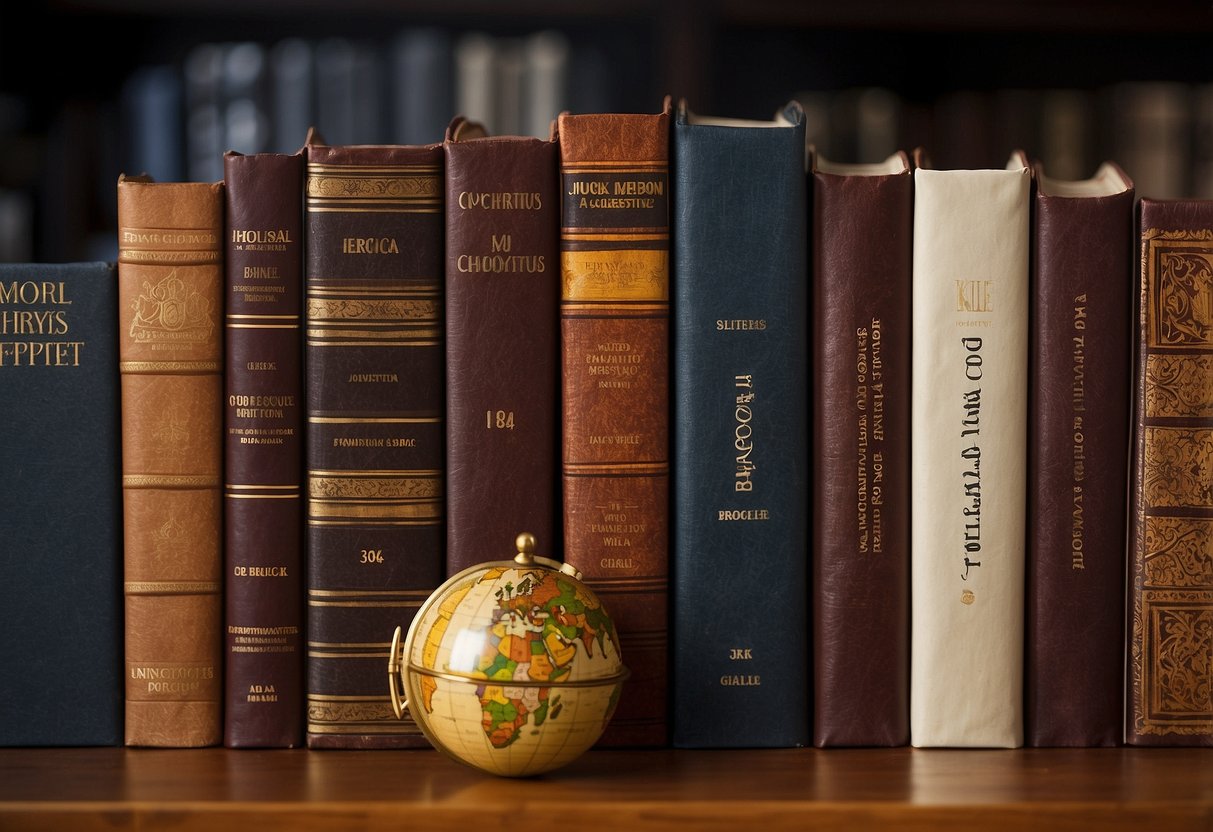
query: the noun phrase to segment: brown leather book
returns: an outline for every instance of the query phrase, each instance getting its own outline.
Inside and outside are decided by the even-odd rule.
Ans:
[[[223,252],[223,183],[156,183],[145,177],[122,177],[118,181],[119,266],[119,327],[124,515],[126,699],[125,731],[126,745],[179,747],[217,745],[222,735],[221,585],[222,539],[221,479]]]
[[[558,251],[559,195],[557,181],[558,150],[556,142],[526,137],[486,137],[481,126],[460,117],[449,126],[446,139],[446,223],[447,567],[450,574],[486,561],[509,556],[514,539],[521,530],[534,534],[545,552],[559,548],[554,534],[557,476]]]
[[[412,719],[395,719],[385,676],[392,633],[397,625],[405,628],[444,575],[444,362],[442,320],[443,248],[443,154],[441,146],[328,146],[309,135],[306,180],[306,363],[308,504],[307,511],[307,579],[306,742],[310,748],[393,748],[429,746]]]
[[[812,166],[813,403],[814,446],[813,525],[814,743],[818,746],[898,746],[909,742],[910,316],[914,187],[910,161],[904,152],[875,164],[837,164],[814,154]]]
[[[1025,696],[1025,741],[1031,746],[1115,746],[1121,742],[1125,509],[1129,425],[1132,280],[1133,184],[1117,166],[1106,163],[1091,180],[1054,180],[1037,164],[1033,238],[1034,276],[1030,344],[1029,468]]]
[[[1140,258],[1134,425],[1133,469],[1130,477],[1127,711],[1125,740],[1133,745],[1213,746],[1213,690],[1210,685],[1210,667],[1213,662],[1213,451],[1213,255],[1213,202],[1202,200],[1159,201],[1145,198],[1139,202]]]
[[[302,391],[301,301],[303,248],[302,207],[303,155],[227,153],[224,158],[227,213],[225,241],[226,346],[225,453],[225,677],[224,744],[229,747],[295,747],[302,744]]]
[[[669,221],[669,160],[670,99],[658,115],[616,114],[560,115],[562,217],[561,244],[562,281],[561,292],[564,560],[581,570],[614,617],[620,635],[623,660],[632,673],[601,745],[665,745],[668,741],[667,707],[669,482],[668,439]]]

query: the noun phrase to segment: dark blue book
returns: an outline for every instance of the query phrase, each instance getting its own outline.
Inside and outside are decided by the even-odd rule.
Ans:
[[[55,265],[0,264],[0,448],[0,583],[4,593],[0,621],[0,746],[61,746],[122,745],[123,738],[122,527],[119,446],[119,384],[117,350],[117,285],[115,268],[105,262]]]
[[[809,738],[809,696],[807,604],[808,412],[805,132],[803,110],[792,103],[771,122],[704,119],[688,112],[684,101],[676,116],[673,145],[673,398],[674,402],[673,677],[674,744],[679,747],[782,747],[807,745]]]

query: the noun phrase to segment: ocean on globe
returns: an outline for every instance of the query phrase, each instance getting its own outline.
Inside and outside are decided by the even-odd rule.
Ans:
[[[400,673],[410,713],[432,744],[458,760],[499,776],[528,776],[556,769],[572,761],[597,741],[614,712],[627,672],[622,663],[615,625],[591,589],[580,581],[575,570],[524,552],[524,536],[520,536],[518,560],[478,566],[458,574],[437,589],[416,616],[405,641],[402,661],[389,667],[389,673]],[[393,660],[399,655],[394,643]]]

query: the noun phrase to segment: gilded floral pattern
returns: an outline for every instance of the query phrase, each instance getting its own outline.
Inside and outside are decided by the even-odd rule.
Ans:
[[[1213,521],[1192,518],[1147,517],[1145,531],[1144,584],[1151,587],[1201,587],[1213,585]]]
[[[1147,504],[1154,507],[1188,507],[1213,508],[1213,430],[1184,428],[1148,427],[1145,431],[1143,497]]]
[[[1197,355],[1151,354],[1147,358],[1145,394],[1147,417],[1213,417],[1213,356]]]

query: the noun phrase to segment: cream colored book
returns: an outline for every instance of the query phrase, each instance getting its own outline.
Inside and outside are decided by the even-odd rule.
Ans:
[[[1019,153],[1004,170],[916,170],[915,179],[911,465],[912,520],[911,543],[911,744],[917,747],[1019,747],[1022,743],[1023,605],[1024,601],[1030,170]]]

